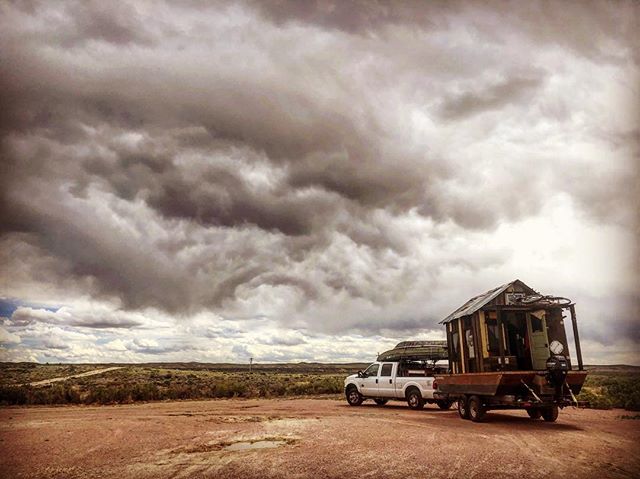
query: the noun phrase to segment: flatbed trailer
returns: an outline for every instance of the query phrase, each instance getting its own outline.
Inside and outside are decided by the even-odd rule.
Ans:
[[[571,405],[579,405],[576,397],[580,392],[587,375],[583,365],[574,304],[565,298],[542,296],[520,281],[516,280],[470,300],[442,321],[446,328],[450,369],[450,374],[435,375],[434,398],[457,402],[460,417],[481,422],[487,411],[497,409],[525,409],[532,419],[540,418],[552,422],[558,418],[558,410]],[[578,370],[572,369],[562,313],[569,309],[572,322],[578,365]]]
[[[534,371],[510,371],[508,372],[480,373],[470,373],[454,375],[440,375],[435,377],[436,389],[434,398],[442,401],[457,402],[459,415],[464,419],[471,419],[475,421],[481,421],[488,410],[525,409],[532,418],[536,419],[542,417],[548,421],[556,421],[558,410],[568,406],[576,406],[580,403],[574,398],[579,394],[587,375],[587,371],[571,371],[567,373],[563,394],[559,397],[555,395],[555,388],[549,386],[544,372]]]

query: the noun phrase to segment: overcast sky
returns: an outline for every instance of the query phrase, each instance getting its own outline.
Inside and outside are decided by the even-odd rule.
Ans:
[[[640,4],[636,2],[291,2],[23,2],[0,2],[1,187],[0,286],[0,360],[108,362],[141,361],[367,361],[400,340],[445,337],[437,322],[472,296],[517,278],[543,293],[566,296],[576,301],[586,362],[640,364],[640,253],[638,249],[640,197]]]

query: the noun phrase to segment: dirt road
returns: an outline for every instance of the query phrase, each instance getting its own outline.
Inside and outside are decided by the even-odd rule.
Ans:
[[[63,377],[59,377],[38,381],[29,383],[30,386],[43,386],[51,384],[57,382],[64,381],[69,379],[74,378],[86,377],[105,373],[111,371],[115,370],[122,369],[122,367],[108,367],[110,368],[105,368],[93,370],[81,373]]]
[[[530,420],[523,412],[491,412],[482,425],[461,420],[455,411],[441,411],[432,407],[416,412],[402,405],[348,407],[344,401],[324,399],[281,399],[277,400],[228,400],[160,403],[101,407],[44,407],[0,409],[0,476],[7,477],[193,478],[198,477],[225,478],[322,478],[370,477],[374,478],[545,477],[583,478],[590,477],[638,477],[640,470],[640,420],[620,419],[625,411],[564,410],[556,424]]]

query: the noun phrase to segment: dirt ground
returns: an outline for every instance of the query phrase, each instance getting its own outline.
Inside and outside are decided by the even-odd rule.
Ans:
[[[0,477],[117,478],[242,478],[370,477],[375,478],[482,477],[562,477],[574,479],[589,477],[640,477],[640,420],[620,419],[629,412],[564,409],[555,424],[530,420],[523,411],[492,411],[481,424],[461,420],[454,410],[442,411],[430,405],[422,411],[411,411],[401,402],[379,407],[368,401],[360,407],[349,407],[344,400],[320,399],[279,399],[275,400],[227,400],[154,403],[121,406],[0,408]]]

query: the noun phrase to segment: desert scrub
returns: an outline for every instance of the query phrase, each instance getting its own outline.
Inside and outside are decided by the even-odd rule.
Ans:
[[[579,400],[588,402],[590,408],[597,409],[612,409],[614,404],[610,397],[601,393],[594,392],[592,389],[587,389],[582,391],[578,397]]]
[[[613,374],[601,375],[596,374],[588,376],[582,391],[578,397],[579,400],[590,402],[590,407],[601,409],[622,408],[632,411],[640,411],[640,375],[636,374]]]
[[[221,398],[267,398],[289,396],[334,394],[342,392],[344,375],[314,373],[308,374],[263,371],[256,373],[201,370],[169,370],[162,368],[131,366],[96,376],[72,379],[44,387],[35,387],[20,385],[4,386],[0,387],[0,404],[122,404],[143,401]]]

